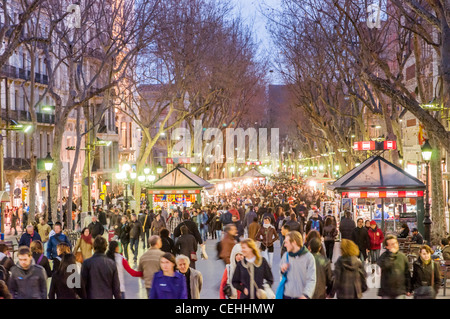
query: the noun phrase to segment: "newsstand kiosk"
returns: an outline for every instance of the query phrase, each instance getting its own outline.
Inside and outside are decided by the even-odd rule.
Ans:
[[[424,234],[424,196],[426,188],[425,184],[405,171],[380,156],[376,155],[369,158],[358,166],[341,177],[327,188],[341,195],[341,214],[346,210],[350,210],[356,223],[356,218],[362,218],[365,220],[375,220],[384,233],[397,233],[403,223],[407,223],[410,229],[417,228],[420,233]]]
[[[149,205],[151,209],[176,209],[176,207],[190,207],[195,205],[199,207],[202,205],[202,191],[213,188],[213,185],[187,169],[181,166],[177,166],[172,170],[155,182],[153,186],[148,190],[149,200]]]

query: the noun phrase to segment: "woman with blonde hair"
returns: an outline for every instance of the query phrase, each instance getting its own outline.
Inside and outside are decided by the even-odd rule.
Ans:
[[[261,290],[268,290],[273,283],[273,277],[271,269],[266,259],[262,257],[255,243],[252,239],[245,239],[240,242],[244,259],[238,262],[232,278],[232,286],[241,292],[240,299],[249,299],[264,298],[264,295]]]
[[[337,299],[359,299],[362,297],[362,293],[367,290],[366,275],[363,264],[359,258],[360,252],[358,247],[352,240],[342,239],[341,244],[341,255],[336,262],[335,265],[334,275],[335,281],[331,295],[332,296],[336,295]]]

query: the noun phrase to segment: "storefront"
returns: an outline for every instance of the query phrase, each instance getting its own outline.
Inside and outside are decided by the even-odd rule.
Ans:
[[[182,166],[178,166],[154,183],[153,187],[148,190],[150,209],[154,209],[158,210],[162,208],[169,209],[188,207],[194,206],[195,204],[202,205],[202,195],[207,189],[211,189],[213,185],[201,178]]]
[[[354,220],[361,217],[365,220],[375,220],[379,226],[387,233],[398,232],[404,222],[411,228],[418,228],[421,233],[424,233],[423,221],[424,215],[424,197],[426,186],[419,180],[380,156],[372,156],[357,167],[347,173],[327,188],[339,194],[341,205],[341,214],[346,210],[352,211]]]

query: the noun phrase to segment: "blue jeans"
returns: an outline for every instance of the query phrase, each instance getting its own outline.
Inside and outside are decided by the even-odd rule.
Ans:
[[[219,230],[216,230],[217,241],[218,239],[219,241],[223,238],[221,238],[221,232],[223,231]]]
[[[139,238],[130,238],[130,243],[131,251],[133,252],[134,256],[134,260],[136,263],[137,259],[139,246]]]
[[[207,239],[207,226],[205,226],[201,229],[199,229],[200,234],[203,241],[204,243]]]

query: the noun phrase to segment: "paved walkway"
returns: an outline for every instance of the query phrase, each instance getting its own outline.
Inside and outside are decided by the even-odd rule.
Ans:
[[[203,277],[203,287],[200,295],[201,299],[219,299],[219,288],[225,267],[223,261],[216,259],[216,240],[209,239],[206,243],[206,250],[209,258],[205,260],[200,259],[196,264],[196,269],[202,273]],[[144,284],[142,279],[133,277],[125,272],[126,299],[143,299],[147,298]],[[277,241],[274,248],[274,258],[272,271],[274,276],[274,283],[272,288],[275,292],[280,280],[279,270],[280,254],[280,248],[279,241]],[[374,288],[367,291],[363,294],[363,299],[380,299],[377,295],[378,289]],[[337,241],[334,248],[333,261],[335,262],[340,255],[340,245]],[[441,288],[436,299],[450,299],[450,289],[446,291],[446,296],[443,295],[443,289]],[[130,265],[135,269],[138,267],[132,262],[133,257],[131,250],[129,250]],[[138,259],[144,252],[142,241],[140,241]],[[12,240],[15,236],[9,236],[9,228],[5,240]],[[18,228],[19,236],[22,232]],[[407,297],[407,299],[412,299],[412,297]]]

